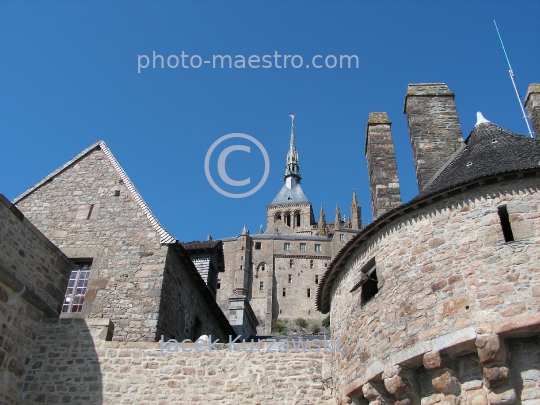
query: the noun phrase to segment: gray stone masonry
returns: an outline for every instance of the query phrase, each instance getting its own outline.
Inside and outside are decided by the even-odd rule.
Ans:
[[[0,194],[0,404],[20,404],[23,385],[33,347],[39,327],[40,318],[58,318],[73,263],[24,217],[22,213]]]
[[[367,162],[371,193],[373,221],[392,209],[401,205],[401,198],[397,167],[391,129],[391,124],[386,113],[383,112],[379,113],[370,113],[366,129],[366,148],[365,150]]]
[[[437,172],[463,143],[462,133],[454,101],[454,95],[444,83],[429,83],[427,84],[409,84],[405,99],[404,112],[407,118],[419,191],[426,186]]]
[[[525,98],[525,107],[526,107],[537,138],[540,133],[540,83],[534,83],[530,84]]]

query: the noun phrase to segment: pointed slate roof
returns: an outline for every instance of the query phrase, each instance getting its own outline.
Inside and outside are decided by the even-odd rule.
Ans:
[[[123,169],[103,141],[98,141],[86,149],[32,187],[13,200],[14,205],[25,198],[39,188],[75,164],[93,151],[99,149],[104,153],[129,191],[136,202],[145,214],[160,237],[160,244],[167,244],[175,243],[177,239],[166,231],[153,214],[136,189]]]
[[[300,185],[294,177],[290,177],[289,181],[292,183],[290,189],[287,184],[288,183],[284,184],[280,191],[273,200],[269,206],[278,205],[282,205],[302,203],[307,203],[309,202],[302,189]]]
[[[463,144],[421,192],[417,198],[421,198],[429,194],[473,180],[473,179],[511,171],[538,168],[540,164],[540,144],[537,140],[514,133],[488,121],[479,116],[479,121]]]

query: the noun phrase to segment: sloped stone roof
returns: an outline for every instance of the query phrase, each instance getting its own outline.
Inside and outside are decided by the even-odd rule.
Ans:
[[[199,241],[185,242],[181,242],[182,247],[188,251],[192,251],[201,250],[205,251],[208,250],[212,250],[222,243],[221,240],[212,240],[210,241]]]
[[[484,122],[476,125],[463,145],[448,161],[421,192],[417,198],[421,198],[432,193],[470,181],[476,178],[501,173],[524,169],[540,168],[540,143],[535,139],[516,134],[490,122]]]

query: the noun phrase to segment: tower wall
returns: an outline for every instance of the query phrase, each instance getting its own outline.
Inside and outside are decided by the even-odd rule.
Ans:
[[[370,113],[366,130],[366,147],[365,151],[367,161],[370,184],[373,220],[401,204],[401,198],[399,181],[397,173],[397,167],[391,129],[391,124],[386,113]]]
[[[531,121],[536,135],[538,137],[540,133],[540,83],[534,83],[529,85],[529,86],[525,100],[525,107],[527,108],[529,115]]]
[[[444,83],[429,83],[427,84],[409,84],[405,99],[404,112],[407,118],[419,190],[422,191],[436,173],[448,160],[452,155],[463,143],[462,133],[454,101],[454,95]]]

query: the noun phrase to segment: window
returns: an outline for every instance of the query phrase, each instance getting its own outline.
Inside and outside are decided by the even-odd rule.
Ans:
[[[300,243],[300,251],[304,251],[305,253],[306,249],[306,243]]]
[[[81,312],[91,269],[91,262],[79,262],[81,263],[76,263],[75,268],[72,270],[65,295],[64,302],[62,308],[62,312]]]
[[[260,266],[260,270],[263,271],[265,270],[265,263],[262,263]]]
[[[217,279],[217,289],[220,289],[221,285],[221,279]]]
[[[321,252],[321,245],[319,244],[315,244],[315,252]]]
[[[292,214],[289,213],[285,214],[285,222],[287,226],[290,226],[291,224],[291,215]]]
[[[284,250],[289,251],[290,251],[290,247],[291,247],[290,243],[284,243]]]
[[[307,297],[310,298],[311,296],[311,289],[308,288],[307,291]]]
[[[361,287],[360,301],[361,305],[365,304],[373,298],[379,291],[378,286],[378,281],[376,271],[376,267],[375,258],[373,258],[365,264],[361,270],[362,277],[353,287],[350,291],[351,293]]]
[[[292,283],[292,276],[290,273],[288,276],[288,283]]]
[[[318,284],[319,282],[319,276],[317,275],[315,275],[315,284]]]
[[[310,260],[310,269],[313,269],[314,267],[314,261],[312,260]]]
[[[259,290],[262,291],[264,290],[264,283],[265,282],[261,281],[259,286]]]
[[[296,213],[298,214],[295,214],[296,220],[296,226],[298,226],[299,227],[301,223],[301,220],[300,213]]]
[[[261,247],[262,243],[260,242],[255,242],[255,249],[257,250],[261,250]]]
[[[282,294],[284,298],[286,295],[286,288],[283,288],[283,293]]]
[[[340,241],[343,242],[345,241],[345,237],[344,234],[340,234]]]
[[[513,241],[515,239],[514,238],[509,218],[508,210],[506,205],[498,207],[498,212],[505,242]]]
[[[290,260],[289,264],[290,268],[294,268],[294,263],[293,259],[290,259]]]

